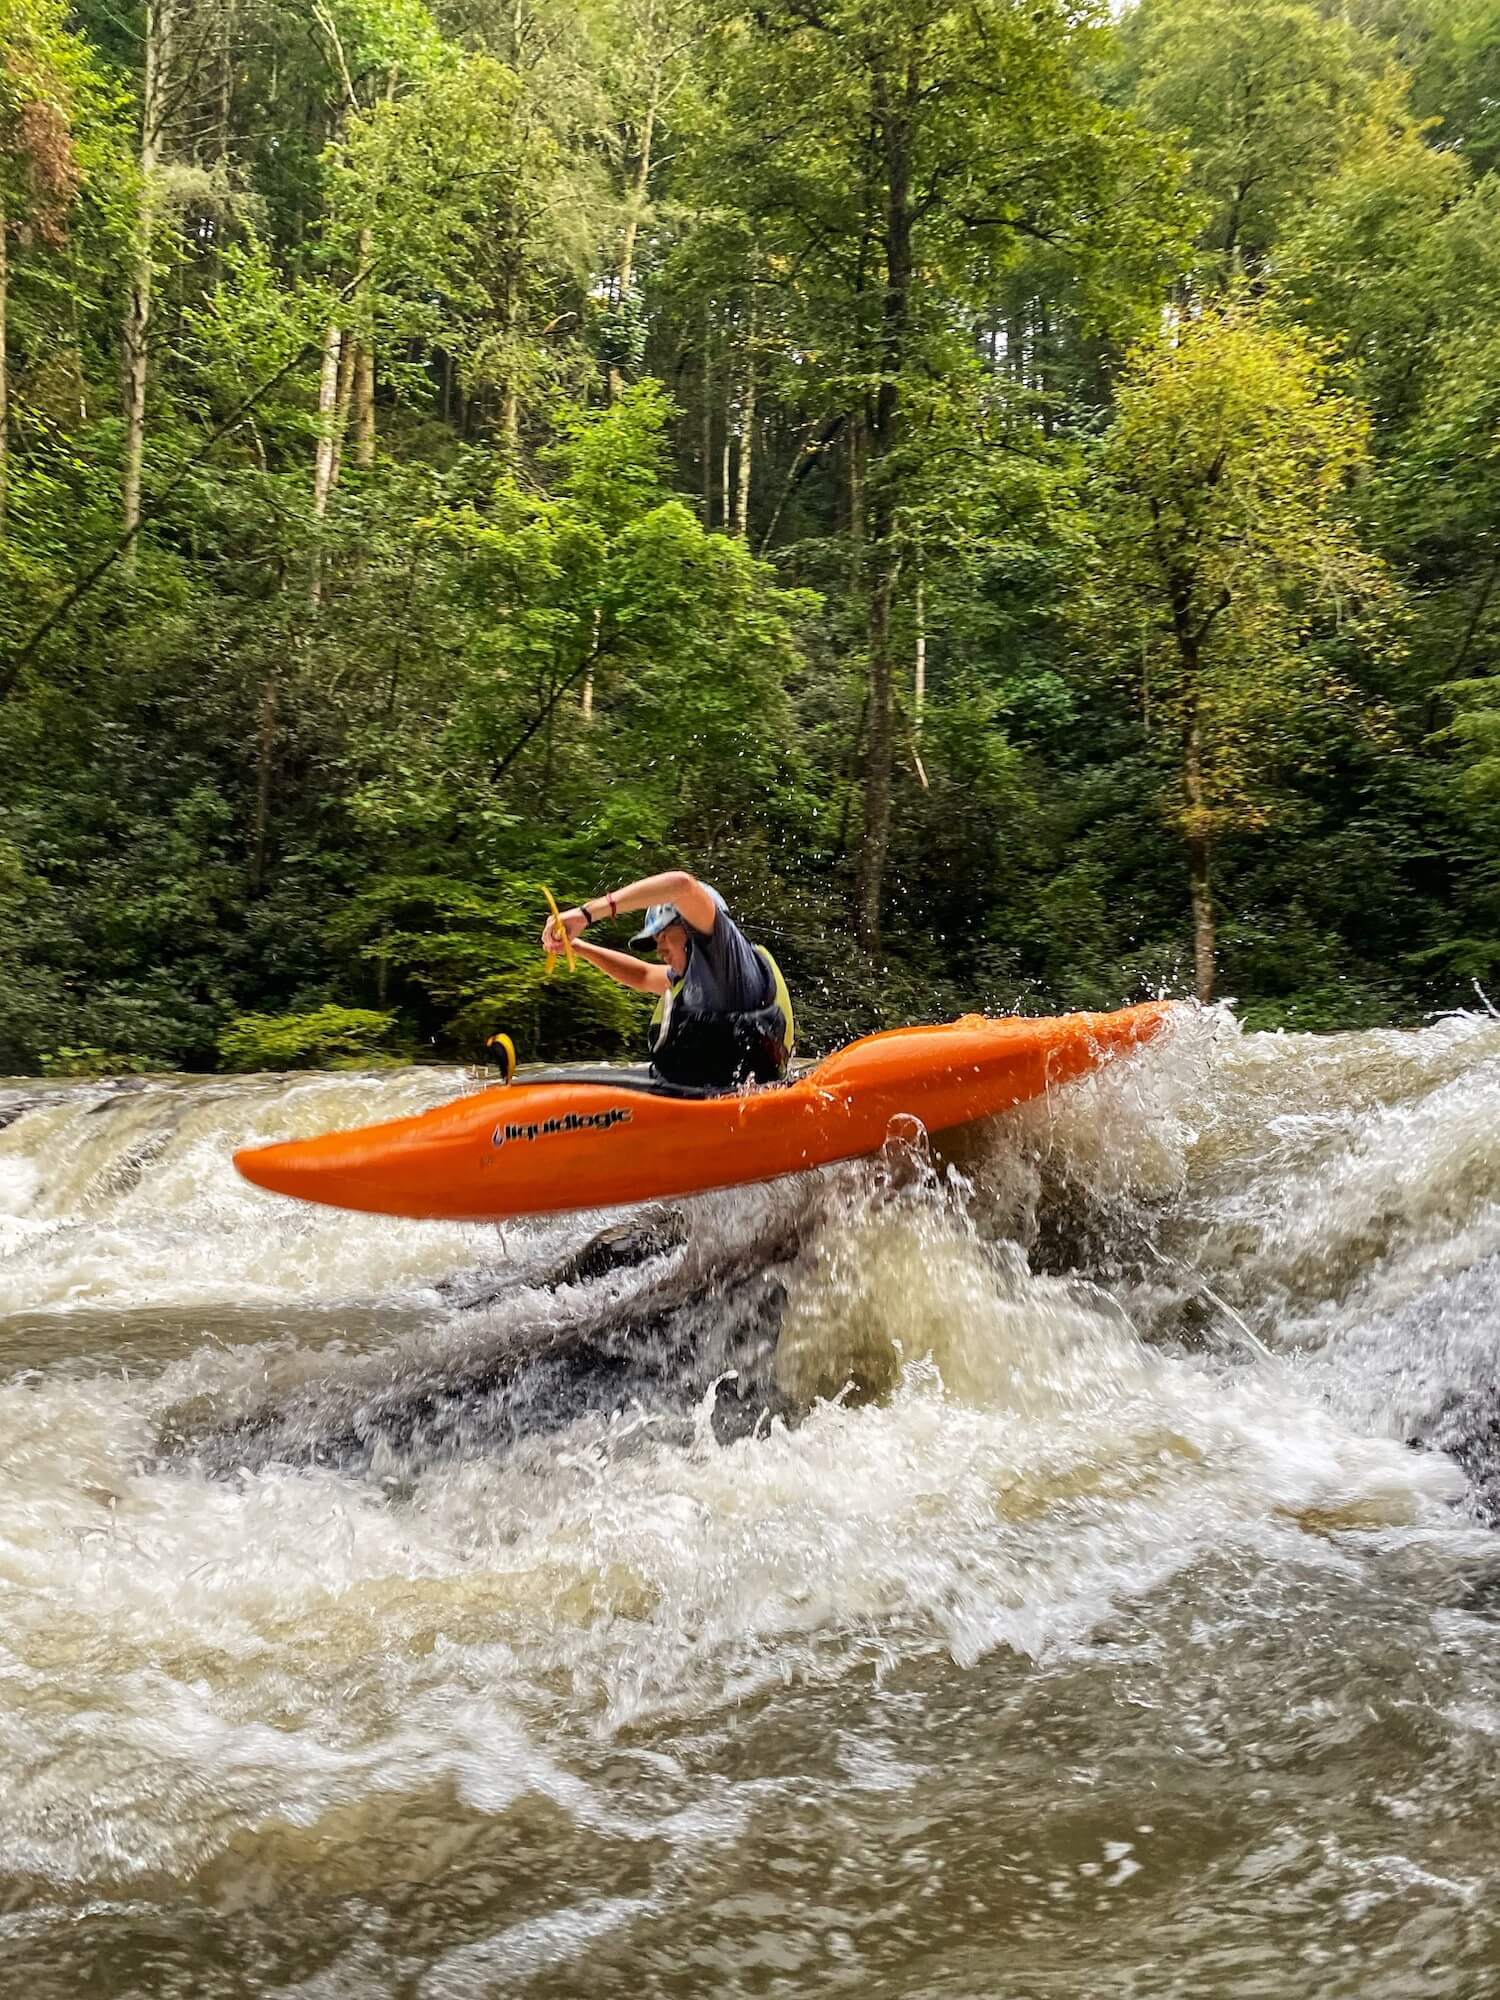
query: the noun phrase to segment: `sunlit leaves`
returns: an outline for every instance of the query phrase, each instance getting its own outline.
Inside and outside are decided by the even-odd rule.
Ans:
[[[1185,833],[1201,838],[1228,827],[1264,825],[1274,810],[1281,782],[1315,749],[1318,714],[1344,695],[1336,662],[1344,647],[1386,644],[1391,588],[1379,562],[1361,546],[1343,504],[1350,483],[1368,461],[1368,425],[1361,407],[1329,386],[1326,361],[1305,338],[1251,301],[1235,302],[1174,324],[1132,356],[1100,454],[1101,563],[1093,583],[1096,644],[1108,626],[1117,634],[1117,656],[1175,759],[1189,726],[1201,731],[1205,783],[1202,797],[1176,806]]]
[[[1372,125],[1401,123],[1403,86],[1381,45],[1301,0],[1144,0],[1129,20],[1136,102],[1160,128],[1187,140],[1195,184],[1209,208],[1203,241],[1220,271],[1262,266],[1284,224],[1314,185]]]

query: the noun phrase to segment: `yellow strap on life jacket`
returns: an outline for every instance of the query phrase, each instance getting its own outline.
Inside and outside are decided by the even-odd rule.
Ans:
[[[774,985],[774,1002],[781,1011],[785,1025],[784,1045],[786,1058],[789,1063],[795,1051],[796,1030],[794,1012],[787,982],[772,954],[764,946],[756,945],[754,949],[757,955],[766,965],[772,974]]]
[[[667,992],[659,997],[651,1015],[648,1032],[649,1043],[654,1047],[665,1019],[668,999],[676,1000],[685,982],[685,976],[669,984]]]

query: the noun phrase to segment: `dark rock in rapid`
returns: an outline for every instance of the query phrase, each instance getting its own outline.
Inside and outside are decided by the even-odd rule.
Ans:
[[[554,1285],[591,1283],[622,1269],[634,1268],[682,1247],[687,1241],[687,1224],[680,1210],[668,1210],[599,1233],[577,1253],[555,1268],[550,1280]]]
[[[1378,1332],[1379,1352],[1409,1357],[1399,1376],[1393,1373],[1391,1399],[1406,1421],[1408,1443],[1415,1449],[1443,1451],[1459,1466],[1469,1480],[1468,1507],[1485,1526],[1500,1527],[1500,1388],[1496,1381],[1495,1356],[1500,1340],[1500,1257],[1488,1256],[1460,1271],[1443,1274],[1384,1321],[1373,1322],[1371,1333]]]
[[[45,1100],[40,1092],[17,1090],[0,1093],[0,1131],[4,1130]]]
[[[1447,1426],[1451,1440],[1441,1446],[1460,1466],[1470,1481],[1471,1501],[1475,1512],[1488,1528],[1500,1527],[1500,1411],[1492,1401],[1487,1407],[1451,1413]]]
[[[1429,1429],[1407,1440],[1414,1449],[1442,1451],[1455,1461],[1469,1481],[1468,1504],[1474,1515],[1487,1527],[1500,1529],[1500,1395],[1467,1395],[1450,1401]]]
[[[108,1078],[102,1086],[105,1093],[87,1107],[87,1115],[94,1116],[109,1112],[123,1101],[146,1093],[149,1087],[146,1079],[140,1077]]]
[[[551,1289],[594,1283],[620,1271],[638,1268],[654,1258],[666,1256],[683,1247],[687,1239],[687,1224],[679,1210],[661,1210],[599,1232],[575,1253],[530,1278],[530,1283]],[[491,1270],[480,1269],[444,1280],[437,1288],[444,1300],[465,1310],[497,1303],[514,1284],[514,1279],[502,1280]]]
[[[639,1410],[657,1425],[688,1421],[711,1393],[713,1429],[722,1442],[745,1434],[778,1406],[770,1374],[797,1243],[769,1238],[704,1272],[681,1248],[685,1230],[680,1216],[666,1214],[601,1234],[540,1279],[534,1273],[522,1284],[476,1273],[448,1288],[481,1319],[485,1309],[514,1309],[525,1297],[573,1286],[584,1290],[578,1306],[540,1325],[514,1322],[489,1340],[477,1330],[450,1360],[404,1350],[395,1360],[364,1361],[301,1385],[226,1423],[199,1409],[168,1415],[158,1440],[164,1458],[192,1461],[219,1476],[276,1465],[324,1466],[398,1476],[445,1458],[490,1455],[557,1432],[585,1417]],[[672,1264],[639,1286],[601,1301],[586,1288],[669,1256]]]

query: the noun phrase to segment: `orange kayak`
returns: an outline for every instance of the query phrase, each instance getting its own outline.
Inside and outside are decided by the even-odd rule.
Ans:
[[[489,1088],[416,1116],[312,1138],[240,1150],[233,1159],[243,1177],[277,1193],[347,1209],[424,1219],[495,1220],[556,1211],[630,1204],[768,1179],[878,1151],[896,1119],[910,1116],[935,1133],[999,1112],[1083,1075],[1156,1035],[1171,1010],[1157,1003],[1113,1013],[1042,1019],[967,1017],[948,1025],[887,1031],[850,1044],[786,1083],[730,1095],[671,1092],[630,1071],[569,1072]]]

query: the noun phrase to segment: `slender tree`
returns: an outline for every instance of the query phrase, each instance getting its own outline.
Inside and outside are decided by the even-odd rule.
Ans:
[[[126,561],[134,563],[141,516],[142,471],[145,445],[150,331],[160,197],[160,173],[172,92],[172,70],[180,0],[145,0],[139,157],[139,197],[122,334],[121,369],[124,439],[122,478],[122,517],[124,533],[130,539]]]
[[[1172,748],[1174,793],[1168,813],[1186,848],[1190,882],[1195,979],[1199,999],[1214,997],[1218,932],[1212,858],[1224,833],[1267,826],[1276,813],[1278,780],[1308,752],[1321,718],[1344,695],[1332,642],[1360,630],[1367,644],[1379,646],[1390,593],[1381,565],[1360,546],[1345,509],[1346,489],[1368,460],[1367,422],[1357,405],[1331,388],[1325,362],[1307,340],[1252,303],[1233,302],[1177,325],[1133,352],[1101,450],[1101,561],[1090,582],[1094,638],[1129,633],[1133,678],[1146,658],[1157,739]]]

